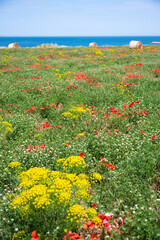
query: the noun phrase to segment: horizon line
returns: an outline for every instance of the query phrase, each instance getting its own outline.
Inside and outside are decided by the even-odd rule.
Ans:
[[[160,35],[102,35],[104,36],[100,35],[96,36],[91,35],[89,36],[85,35],[83,36],[0,36],[1,37],[160,37]]]

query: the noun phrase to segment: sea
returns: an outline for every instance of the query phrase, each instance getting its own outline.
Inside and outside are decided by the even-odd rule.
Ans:
[[[129,44],[131,40],[140,41],[141,41],[143,45],[153,45],[152,41],[153,42],[160,42],[160,36],[82,36],[75,36],[71,37],[0,37],[0,47],[7,47],[11,43],[17,42],[18,43],[20,47],[24,48],[31,47],[35,47],[41,44],[57,44],[58,46],[62,46],[75,47],[82,46],[86,47],[90,45],[88,44],[92,42],[96,42],[98,46],[122,46],[127,45]]]

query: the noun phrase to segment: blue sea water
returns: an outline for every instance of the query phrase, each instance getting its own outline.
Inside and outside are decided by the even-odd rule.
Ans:
[[[115,37],[111,36],[91,36],[87,37],[0,37],[0,46],[8,47],[8,44],[16,42],[23,48],[26,47],[34,47],[41,44],[45,43],[69,46],[71,47],[80,46],[89,46],[89,43],[94,42],[96,42],[98,46],[119,46],[128,45],[131,40],[140,41],[141,41],[143,45],[152,45],[152,42],[160,42],[160,36],[120,36]]]

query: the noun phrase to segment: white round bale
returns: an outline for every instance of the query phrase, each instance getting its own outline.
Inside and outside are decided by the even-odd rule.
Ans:
[[[142,49],[143,47],[142,42],[140,41],[134,41],[132,40],[129,44],[129,48],[132,49]]]
[[[8,45],[8,48],[20,48],[19,44],[17,43],[12,43]]]
[[[93,42],[89,44],[89,47],[97,47],[97,46],[96,42]]]

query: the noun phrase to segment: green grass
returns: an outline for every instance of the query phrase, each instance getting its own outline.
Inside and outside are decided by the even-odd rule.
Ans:
[[[158,239],[159,209],[157,198],[160,198],[160,154],[159,150],[160,128],[160,75],[154,71],[160,69],[160,46],[147,46],[140,50],[131,50],[126,47],[79,48],[47,49],[0,49],[0,108],[1,118],[0,122],[1,176],[1,198],[0,202],[1,210],[1,219],[0,232],[2,240],[17,239],[29,239],[33,230],[37,231],[41,239],[61,239],[67,230],[78,232],[82,239],[90,239],[94,232],[101,239],[127,239],[149,239]],[[55,205],[38,209],[30,204],[30,210],[23,215],[19,209],[12,209],[10,205],[14,198],[20,194],[19,183],[20,185],[19,173],[36,167],[40,168],[44,167],[50,171],[67,171],[58,165],[56,160],[73,156],[79,156],[83,151],[86,164],[85,169],[66,170],[70,173],[84,173],[89,177],[91,173],[96,172],[102,175],[102,180],[94,184],[91,182],[89,199],[83,201],[72,196],[69,204]],[[97,205],[97,214],[113,213],[112,218],[108,221],[111,226],[111,230],[100,227],[88,230],[83,228],[85,220],[81,219],[78,225],[67,217],[69,207],[79,203],[86,209],[91,208],[93,203]],[[21,167],[12,168],[7,165],[15,161],[21,162]],[[84,113],[73,112],[69,109],[82,106]],[[69,112],[78,117],[64,117],[63,112]],[[110,163],[115,166],[115,170],[111,169],[106,165]],[[45,122],[49,123],[48,127],[43,127]],[[77,135],[83,133],[81,137]],[[112,226],[116,226],[116,231]]]

